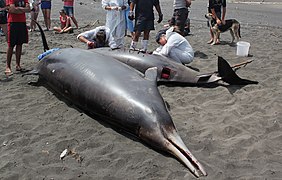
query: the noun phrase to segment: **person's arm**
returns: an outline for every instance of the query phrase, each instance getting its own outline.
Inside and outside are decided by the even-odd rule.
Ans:
[[[109,1],[105,0],[102,0],[101,4],[102,2],[102,8],[106,10],[122,10],[122,7],[116,6],[111,6],[109,5]]]
[[[94,47],[94,43],[92,38],[94,38],[99,29],[98,26],[97,28],[81,33],[77,36],[77,39],[81,41],[82,42],[86,43],[88,46],[88,48],[92,48]]]
[[[19,14],[27,13],[30,12],[30,7],[29,3],[25,3],[25,7],[16,7],[15,4],[10,4],[8,7],[8,13]]]
[[[87,43],[89,40],[85,38],[85,37],[80,35],[79,37],[78,35],[78,39],[82,42]]]
[[[65,32],[65,31],[70,25],[70,17],[67,17],[66,24],[64,28],[63,26],[61,32]]]
[[[186,0],[186,7],[190,7],[191,5],[191,0]]]
[[[130,11],[132,11],[133,13],[135,6],[135,2],[132,2],[132,0],[129,6],[130,6]]]
[[[134,14],[135,2],[131,1],[130,6],[129,4],[130,10],[128,15],[128,19],[132,21],[133,19],[134,21],[135,16],[134,18]]]
[[[4,8],[0,8],[0,11],[3,11],[9,9],[6,7],[2,7]]]
[[[226,0],[223,0],[223,5],[222,3],[223,8],[222,11],[223,9],[222,14],[222,19],[221,20],[225,23],[226,7]]]

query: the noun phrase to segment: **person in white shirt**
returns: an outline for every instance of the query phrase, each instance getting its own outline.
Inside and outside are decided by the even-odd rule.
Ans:
[[[106,10],[106,28],[107,26],[110,30],[110,34],[111,33],[119,48],[125,47],[124,46],[124,39],[126,26],[125,11],[129,6],[128,5],[128,0],[103,0],[101,1],[102,5],[102,8]]]
[[[98,48],[101,47],[106,47],[108,46],[112,49],[114,49],[118,48],[118,47],[113,37],[110,32],[110,30],[108,27],[104,26],[99,26],[93,29],[82,33],[77,36],[77,40],[78,39],[82,42],[86,43],[88,47],[88,49]]]
[[[170,58],[176,61],[177,62],[184,64],[188,64],[192,62],[194,58],[194,52],[191,46],[187,40],[183,36],[176,32],[174,32],[174,27],[172,27],[167,30],[160,30],[156,36],[156,42],[161,45],[161,46],[156,49],[153,53],[153,54],[157,54],[165,56]]]

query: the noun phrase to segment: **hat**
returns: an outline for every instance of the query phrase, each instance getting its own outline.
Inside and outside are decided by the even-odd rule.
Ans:
[[[157,43],[158,43],[161,37],[166,34],[167,29],[163,29],[161,30],[156,34],[156,38],[155,38]]]

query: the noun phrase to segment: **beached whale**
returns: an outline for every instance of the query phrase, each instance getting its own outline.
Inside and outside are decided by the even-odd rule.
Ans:
[[[101,55],[91,51],[74,48],[67,48],[54,51],[45,56],[32,71],[25,74],[28,75],[39,75],[39,80],[43,79],[46,85],[62,96],[78,106],[79,108],[97,116],[101,119],[137,137],[154,148],[170,153],[176,157],[184,164],[185,164],[196,177],[208,175],[202,166],[187,148],[178,134],[171,117],[168,112],[163,99],[160,94],[156,84],[157,72],[157,68],[150,68],[145,71],[145,75],[129,66],[110,57]]]
[[[159,82],[173,82],[189,84],[199,84],[197,85],[212,83],[217,82],[221,80],[231,85],[239,85],[256,84],[259,82],[244,79],[240,78],[231,67],[226,60],[221,57],[218,57],[218,69],[216,72],[208,73],[201,73],[183,65],[172,60],[164,56],[152,54],[146,54],[137,52],[139,51],[134,51],[126,49],[122,49],[112,50],[109,48],[99,48],[95,49],[91,49],[90,51],[113,57],[114,58],[134,68],[143,73],[149,68],[153,67],[157,67],[158,71],[157,80]]]

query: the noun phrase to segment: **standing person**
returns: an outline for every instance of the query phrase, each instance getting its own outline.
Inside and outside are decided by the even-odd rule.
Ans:
[[[7,41],[7,9],[6,5],[5,0],[0,0],[0,30],[2,29],[3,32],[6,38]]]
[[[8,41],[7,56],[6,67],[5,74],[8,76],[13,74],[11,68],[11,63],[13,51],[13,50],[16,45],[16,69],[17,71],[21,71],[25,70],[21,67],[20,63],[22,50],[22,44],[24,43],[28,43],[28,32],[26,24],[26,18],[25,13],[26,13],[30,12],[30,8],[28,0],[7,0],[8,12],[8,38],[7,43]]]
[[[128,6],[128,7],[125,11],[126,26],[125,35],[127,35],[127,30],[129,30],[131,34],[132,39],[134,36],[134,28],[133,21],[128,18],[130,10],[130,6]],[[128,4],[130,5],[130,0],[128,0]]]
[[[73,33],[73,28],[71,26],[71,18],[68,16],[67,15],[64,9],[63,9],[59,11],[60,16],[59,18],[61,23],[61,27],[55,27],[53,28],[55,32],[60,33],[58,34],[67,33]]]
[[[173,4],[174,10],[174,12],[170,22],[170,25],[175,27],[175,29],[174,30],[182,35],[184,35],[185,26],[188,16],[189,12],[188,7],[192,6],[191,5],[191,0],[174,0]]]
[[[50,19],[51,13],[51,0],[41,0],[41,8],[44,18],[44,20],[46,28],[46,29],[44,30],[49,31],[51,27],[51,17]]]
[[[125,17],[124,12],[125,14],[125,10],[128,6],[128,0],[102,0],[102,8],[106,10],[107,11],[106,20],[106,28],[107,26],[110,30],[110,34],[111,33],[118,47],[121,48],[124,46],[125,26],[126,26]]]
[[[89,50],[90,49],[104,47],[110,46],[111,49],[116,49],[117,47],[117,45],[113,38],[109,28],[105,26],[99,26],[93,29],[82,33],[77,36],[77,40],[78,39],[86,44],[87,44]]]
[[[76,18],[74,16],[74,0],[61,0],[64,2],[64,6],[63,7],[68,17],[69,16],[71,18],[74,23],[76,27],[77,28],[78,28],[78,24]]]
[[[34,21],[37,21],[38,16],[39,12],[39,6],[41,2],[41,0],[32,0],[32,8],[30,13],[31,15],[30,30],[31,32],[35,30],[36,29],[36,25]]]
[[[226,0],[209,0],[208,8],[208,12],[211,13],[212,13],[214,21],[214,22],[211,23],[213,24],[217,23],[219,27],[221,24],[225,24],[226,6]],[[213,41],[214,37],[213,37],[214,35],[211,28],[213,27],[210,27],[210,31],[211,37],[210,41],[209,41],[206,43],[211,44]],[[216,43],[216,44],[220,44],[219,37]],[[222,17],[221,14],[221,8],[222,10]]]
[[[135,25],[134,29],[135,33],[129,49],[135,50],[137,46],[138,40],[141,34],[141,32],[144,32],[143,40],[141,41],[142,47],[140,50],[142,52],[146,52],[147,50],[148,43],[150,31],[155,29],[154,28],[154,19],[153,6],[157,10],[159,17],[158,21],[156,22],[160,23],[163,19],[163,15],[161,11],[159,0],[146,0],[148,1],[140,0],[131,0],[129,17],[130,21],[134,19],[134,7],[135,9]]]
[[[187,40],[186,38],[185,38],[174,30],[174,27],[172,27],[167,30],[162,30],[157,33],[156,38],[156,42],[161,45],[152,53],[154,54],[158,54],[163,55],[172,59],[179,63],[186,64],[190,63],[193,61],[194,57],[194,52],[191,46]]]

